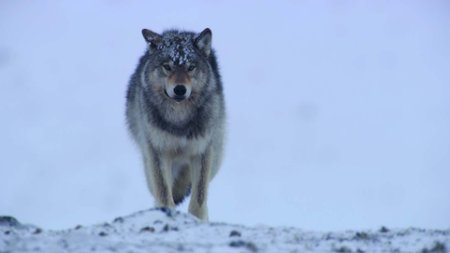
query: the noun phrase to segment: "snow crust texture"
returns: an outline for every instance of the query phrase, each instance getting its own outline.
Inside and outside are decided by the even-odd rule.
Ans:
[[[336,252],[340,253],[385,252],[400,252],[443,253],[448,252],[450,245],[450,230],[428,230],[415,228],[401,229],[389,229],[384,227],[375,231],[314,232],[291,227],[248,227],[223,223],[203,223],[191,215],[175,211],[163,209],[150,209],[124,217],[119,217],[110,222],[89,226],[79,226],[66,230],[57,231],[45,230],[33,225],[22,224],[12,217],[0,217],[0,253],[25,252],[162,252],[168,253],[173,252]]]

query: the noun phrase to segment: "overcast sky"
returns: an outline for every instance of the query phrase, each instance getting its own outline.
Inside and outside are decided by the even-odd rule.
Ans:
[[[211,184],[209,199],[210,220],[244,224],[284,225],[316,230],[335,230],[390,227],[450,228],[450,194],[450,4],[446,1],[184,1],[177,2],[111,1],[0,1],[0,215],[13,215],[22,221],[48,228],[66,228],[80,224],[98,223],[153,206],[153,199],[147,190],[140,155],[127,132],[124,119],[125,92],[128,80],[146,46],[140,30],[144,27],[159,32],[170,27],[199,31],[211,27],[224,83],[228,116],[228,132],[225,161],[220,172]],[[178,209],[186,211],[186,203]]]

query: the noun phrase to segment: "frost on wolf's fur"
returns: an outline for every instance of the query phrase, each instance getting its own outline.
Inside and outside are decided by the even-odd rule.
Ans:
[[[174,64],[181,65],[188,63],[193,59],[194,51],[193,46],[193,34],[187,33],[179,33],[174,31],[170,31],[162,34],[162,43],[159,44],[157,48],[159,50],[164,54],[169,56],[169,57]]]

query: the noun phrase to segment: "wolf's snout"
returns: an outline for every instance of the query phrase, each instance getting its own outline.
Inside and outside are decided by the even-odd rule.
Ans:
[[[176,96],[180,97],[184,97],[186,93],[187,90],[185,86],[183,85],[176,85],[174,89],[174,92]]]
[[[165,92],[167,96],[176,101],[179,102],[186,99],[190,97],[191,93],[191,87],[187,86],[183,84],[176,84],[175,86],[171,85],[169,85],[165,88]]]
[[[173,99],[174,99],[179,102],[180,101],[184,100],[187,96],[186,95],[187,90],[185,86],[183,85],[176,85],[173,89],[174,94]]]

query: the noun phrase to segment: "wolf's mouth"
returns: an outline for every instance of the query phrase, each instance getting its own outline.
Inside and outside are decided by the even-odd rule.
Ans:
[[[179,103],[180,102],[186,99],[186,97],[184,96],[176,96],[172,97],[167,93],[166,89],[164,89],[164,93],[167,98],[171,100],[174,100]]]

